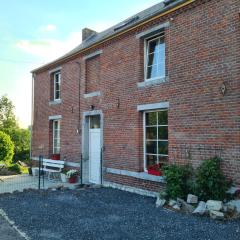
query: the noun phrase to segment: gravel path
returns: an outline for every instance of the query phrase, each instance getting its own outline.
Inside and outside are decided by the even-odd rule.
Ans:
[[[11,220],[15,221],[16,225],[32,239],[37,240],[66,240],[111,239],[117,240],[120,239],[126,240],[131,239],[168,239],[181,240],[196,239],[236,240],[240,240],[240,221],[222,222],[218,222],[205,218],[190,216],[155,208],[155,199],[113,189],[107,188],[100,188],[96,189],[92,189],[69,191],[41,192],[27,192],[4,195],[0,195],[0,206],[8,215]]]

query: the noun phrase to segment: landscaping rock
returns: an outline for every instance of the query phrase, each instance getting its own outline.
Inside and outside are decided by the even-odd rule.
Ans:
[[[170,199],[168,205],[172,207],[177,204],[177,201]]]
[[[210,210],[210,216],[212,219],[219,220],[223,220],[224,218],[224,213],[223,213],[219,211]]]
[[[156,201],[156,207],[161,207],[165,205],[166,201],[165,199],[162,199],[158,197]]]
[[[179,205],[177,204],[176,204],[171,207],[174,209],[180,211],[181,209]]]
[[[207,211],[206,207],[206,203],[204,201],[200,201],[197,207],[193,212],[193,214],[195,214],[204,215]]]
[[[181,206],[181,210],[185,212],[186,213],[190,214],[194,211],[194,207],[186,202],[182,199],[178,198],[177,200],[178,204],[179,205]]]
[[[187,199],[187,203],[195,204],[198,203],[198,197],[196,195],[188,194]]]
[[[239,191],[240,193],[240,188],[239,187],[235,187],[233,186],[229,188],[226,193],[232,195],[234,195],[238,193]]]
[[[223,208],[223,204],[222,201],[210,200],[208,200],[206,204],[206,206],[208,210],[219,211]]]
[[[240,214],[240,200],[232,200],[226,204],[229,208],[235,208],[238,213]]]

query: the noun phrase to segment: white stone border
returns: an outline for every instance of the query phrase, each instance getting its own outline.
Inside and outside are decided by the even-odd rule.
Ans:
[[[55,72],[59,71],[63,68],[62,67],[58,67],[56,68],[55,68],[49,71],[48,73],[51,74]]]
[[[102,54],[103,51],[102,50],[98,50],[90,54],[85,56],[84,58],[83,56],[83,60],[87,60],[92,58],[98,55]]]
[[[49,116],[49,120],[57,120],[62,119],[62,115],[52,115],[54,116]]]
[[[105,187],[109,187],[125,191],[138,194],[140,195],[152,197],[157,197],[159,193],[157,192],[150,191],[138,188],[132,187],[125,185],[114,183],[106,181],[103,181],[103,186]]]
[[[6,213],[3,209],[0,209],[0,216],[2,216],[11,227],[22,237],[26,240],[31,240],[31,238],[27,236],[27,234],[22,231],[16,226],[14,221],[11,221]]]
[[[148,110],[161,109],[169,108],[169,102],[162,102],[158,103],[146,104],[141,105],[137,105],[137,111],[144,111]]]
[[[92,97],[101,96],[101,92],[99,91],[94,91],[96,92],[92,92],[90,93],[84,94],[84,98],[88,98]]]

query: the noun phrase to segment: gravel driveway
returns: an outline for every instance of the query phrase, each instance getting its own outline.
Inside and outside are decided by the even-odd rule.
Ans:
[[[90,189],[70,191],[32,192],[17,193],[9,195],[0,195],[0,207],[7,213],[9,218],[14,221],[21,231],[25,232],[31,239],[38,240],[55,240],[60,239],[64,240],[97,239],[121,239],[125,240],[130,239],[172,239],[176,240],[180,239],[184,240],[193,239],[240,240],[240,221],[224,222],[217,222],[210,219],[190,216],[155,208],[155,199],[109,188],[92,188]]]

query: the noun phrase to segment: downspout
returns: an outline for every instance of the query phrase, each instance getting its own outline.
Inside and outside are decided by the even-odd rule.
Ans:
[[[80,91],[81,89],[81,67],[80,62],[76,62],[77,66],[78,64],[79,69],[79,73],[78,90],[78,99],[79,97],[78,102],[78,132],[80,139],[80,143],[81,141],[81,135],[82,131],[80,131],[81,127],[81,123],[80,125],[81,119],[81,113],[80,109],[81,95]],[[83,165],[82,161],[83,161],[82,153],[80,150],[80,183],[83,184]]]

